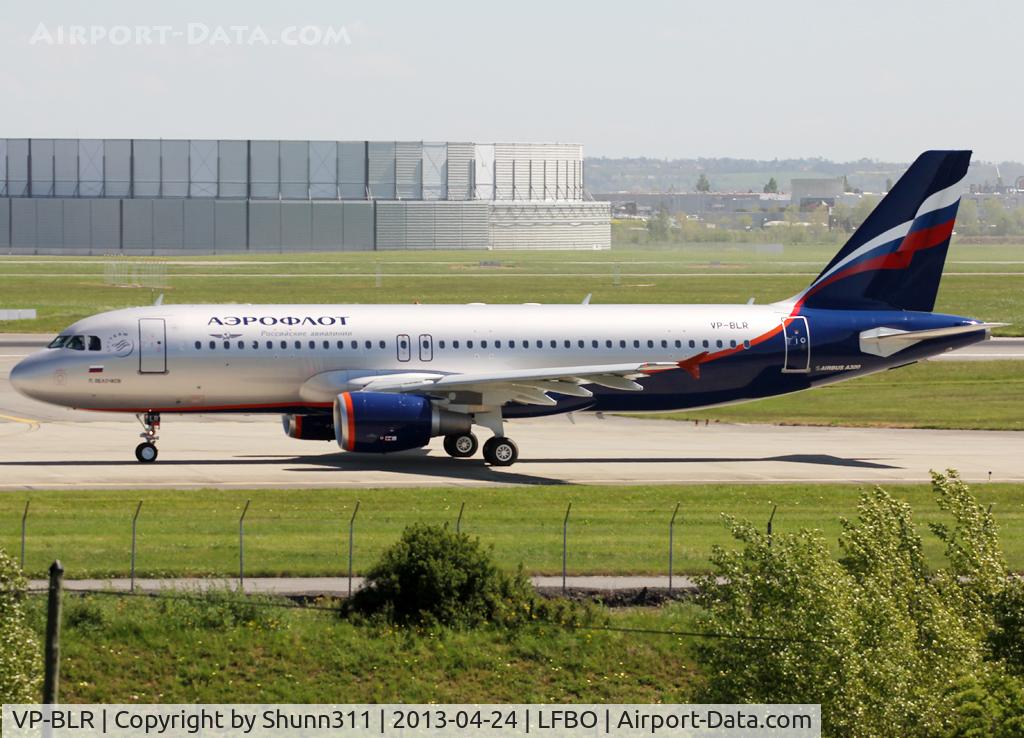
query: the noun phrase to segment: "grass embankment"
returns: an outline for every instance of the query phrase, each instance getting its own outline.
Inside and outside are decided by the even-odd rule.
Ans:
[[[9,332],[55,332],[82,317],[108,309],[151,303],[156,295],[164,292],[167,303],[292,302],[297,299],[345,303],[458,303],[478,301],[497,303],[574,303],[593,292],[593,303],[744,303],[753,295],[762,303],[788,298],[806,286],[836,252],[836,246],[808,245],[788,246],[779,254],[753,244],[692,244],[673,247],[584,252],[388,252],[236,255],[158,258],[157,278],[140,266],[135,276],[109,277],[107,262],[120,263],[120,269],[129,276],[137,260],[99,257],[0,257],[0,307],[37,308],[38,320],[4,322],[0,329]],[[997,335],[1021,335],[1024,330],[1024,247],[987,245],[953,247],[936,310],[1014,324],[996,331]],[[159,286],[132,286],[133,280],[148,284],[155,279]]]
[[[687,421],[710,419],[725,422],[834,426],[998,430],[1024,430],[1024,366],[1017,360],[967,362],[939,361],[927,362],[804,392],[737,405],[675,413],[647,415],[642,417]]]
[[[61,659],[61,699],[65,702],[261,703],[592,702],[627,703],[686,702],[695,673],[690,655],[691,639],[676,636],[568,629],[555,625],[535,625],[512,631],[488,627],[467,631],[409,631],[383,626],[358,626],[342,620],[334,613],[240,604],[235,597],[216,603],[102,596],[66,597]],[[662,609],[608,612],[611,626],[662,630],[693,631],[694,607],[676,604]],[[33,597],[33,621],[42,639],[44,597]]]
[[[411,522],[455,524],[462,501],[467,504],[461,529],[493,545],[496,563],[510,571],[521,563],[529,574],[555,574],[561,571],[562,522],[568,502],[572,502],[568,541],[568,570],[576,574],[659,574],[667,572],[668,520],[677,501],[681,503],[675,538],[675,572],[706,572],[712,544],[733,545],[722,519],[723,513],[763,523],[776,504],[775,531],[820,528],[826,541],[837,541],[841,516],[854,516],[859,485],[716,485],[611,487],[607,486],[548,486],[483,489],[159,490],[38,490],[0,495],[0,545],[17,558],[20,545],[20,523],[25,500],[32,499],[28,522],[26,571],[40,577],[53,559],[61,558],[69,578],[128,575],[132,516],[138,500],[144,500],[138,527],[137,573],[141,576],[174,575],[237,575],[238,565],[238,519],[246,500],[252,500],[245,522],[247,575],[342,575],[347,571],[348,522],[357,499],[361,500],[354,544],[355,570],[364,572]],[[994,503],[1007,559],[1013,569],[1024,570],[1024,486],[992,483],[975,488],[981,502]],[[926,556],[937,563],[941,547],[923,526],[946,518],[936,507],[929,484],[893,486],[891,491],[913,505],[926,542]]]

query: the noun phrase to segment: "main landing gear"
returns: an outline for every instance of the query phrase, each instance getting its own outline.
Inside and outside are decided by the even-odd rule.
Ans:
[[[518,459],[518,447],[511,439],[501,436],[496,436],[487,440],[483,445],[483,455],[486,462],[493,466],[510,466]],[[479,448],[478,438],[470,432],[445,436],[443,445],[446,452],[454,458],[467,458],[473,456]]]
[[[512,440],[504,436],[503,419],[499,412],[474,413],[473,422],[488,428],[494,435],[485,442],[482,449],[485,461],[492,466],[511,466],[518,458],[518,447]],[[453,458],[467,458],[475,454],[479,446],[478,440],[472,432],[466,432],[444,436],[444,449]]]
[[[155,442],[158,438],[157,432],[160,426],[160,413],[147,412],[135,415],[143,427],[143,431],[139,436],[145,440],[137,446],[135,450],[135,455],[138,461],[144,463],[152,463],[157,459],[158,451]]]

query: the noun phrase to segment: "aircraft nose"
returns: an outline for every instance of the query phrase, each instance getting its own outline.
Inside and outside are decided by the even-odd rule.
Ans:
[[[11,385],[21,394],[31,397],[37,396],[41,388],[45,369],[42,357],[35,355],[31,355],[15,365],[10,372],[9,379]]]

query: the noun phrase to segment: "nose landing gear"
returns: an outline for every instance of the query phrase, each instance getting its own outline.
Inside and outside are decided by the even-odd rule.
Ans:
[[[160,426],[160,413],[147,412],[135,415],[143,427],[143,431],[139,436],[145,440],[137,446],[135,450],[135,454],[138,461],[144,463],[150,463],[155,461],[158,455],[158,451],[155,442],[158,438],[157,432]]]

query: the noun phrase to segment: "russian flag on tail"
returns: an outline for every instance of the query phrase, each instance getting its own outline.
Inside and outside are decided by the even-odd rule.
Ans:
[[[916,160],[813,283],[795,298],[794,314],[802,307],[836,309],[897,309],[930,312],[933,308],[963,187],[962,182],[970,162],[971,151],[927,151]]]

